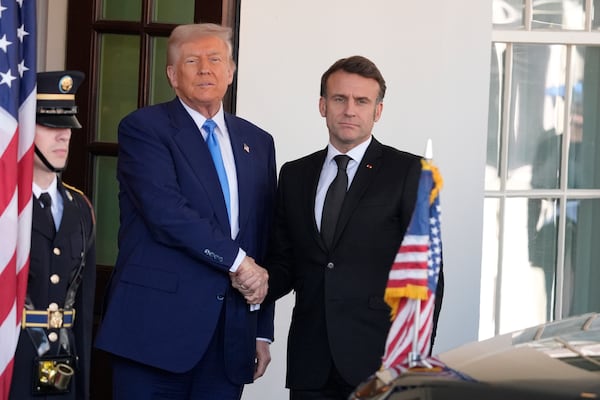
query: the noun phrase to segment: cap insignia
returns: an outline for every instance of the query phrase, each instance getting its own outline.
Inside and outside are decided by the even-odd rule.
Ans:
[[[58,88],[61,93],[67,93],[72,89],[73,85],[73,80],[71,76],[67,75],[64,75],[59,81]]]

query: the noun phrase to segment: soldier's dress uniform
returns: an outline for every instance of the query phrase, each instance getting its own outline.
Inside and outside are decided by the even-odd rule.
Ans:
[[[89,399],[89,380],[96,270],[95,259],[95,220],[93,210],[89,201],[82,192],[65,184],[57,176],[57,193],[62,198],[63,210],[59,228],[55,230],[53,223],[43,208],[39,199],[33,196],[32,234],[26,304],[23,317],[24,326],[21,331],[14,360],[14,369],[9,400],[38,399]],[[65,391],[59,392],[39,384],[39,361],[38,346],[44,348],[42,358],[56,358],[69,360],[74,373]],[[62,311],[67,308],[61,327],[48,327],[49,310]],[[78,274],[79,270],[80,282],[74,294],[73,304],[69,307],[68,293],[71,282]]]
[[[82,279],[75,298],[75,316],[72,328],[62,328],[68,336],[70,352],[76,359],[75,372],[70,393],[55,396],[62,399],[84,399],[89,391],[89,376],[93,315],[93,308],[96,272],[95,267],[94,225],[93,212],[83,194],[65,186],[59,179],[57,187],[64,204],[62,219],[58,230],[55,234],[47,216],[37,199],[33,198],[33,223],[29,275],[27,293],[36,310],[46,310],[54,303],[59,308],[63,308],[69,282],[73,274],[80,266],[82,253],[85,246],[85,265],[82,272]],[[15,358],[15,364],[10,398],[16,400],[32,398],[40,399],[39,395],[33,395],[33,377],[34,363],[38,354],[27,331],[30,327],[21,331]],[[51,348],[45,355],[50,356],[68,355],[60,344],[61,329],[43,329]]]

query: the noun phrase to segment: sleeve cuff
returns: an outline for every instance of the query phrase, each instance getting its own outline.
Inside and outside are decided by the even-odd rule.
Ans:
[[[236,257],[232,265],[229,270],[230,272],[235,273],[246,256],[246,252],[242,249],[240,248]]]

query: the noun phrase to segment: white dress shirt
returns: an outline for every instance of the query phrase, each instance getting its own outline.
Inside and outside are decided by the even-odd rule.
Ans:
[[[314,210],[315,217],[315,221],[319,230],[321,225],[322,213],[326,194],[329,187],[337,174],[338,168],[336,163],[334,157],[342,153],[335,148],[330,142],[327,148],[327,154],[321,172],[317,188]],[[348,178],[348,189],[350,187],[358,168],[358,166],[362,160],[367,148],[371,142],[372,136],[369,139],[352,149],[346,154],[351,158],[349,162],[346,170]]]
[[[62,217],[64,208],[63,199],[61,195],[59,194],[57,186],[57,178],[56,175],[51,183],[47,188],[43,189],[34,182],[32,186],[32,191],[38,201],[41,194],[47,192],[50,196],[52,200],[51,206],[51,210],[55,225],[56,232],[58,231]]]

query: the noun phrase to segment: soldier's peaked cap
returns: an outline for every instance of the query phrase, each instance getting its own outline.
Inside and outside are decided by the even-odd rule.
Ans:
[[[75,101],[75,94],[78,88],[86,76],[83,72],[70,70],[72,71],[57,71],[41,72],[37,74],[37,91],[36,114],[36,123],[45,126],[55,128],[82,128],[76,116],[78,111]]]

